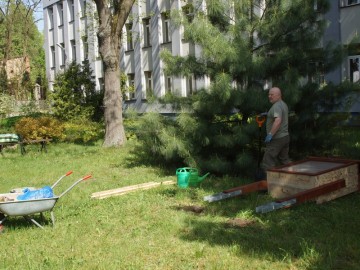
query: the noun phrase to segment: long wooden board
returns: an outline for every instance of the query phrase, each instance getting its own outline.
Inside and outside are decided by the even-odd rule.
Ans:
[[[91,197],[91,198],[102,199],[114,196],[118,196],[122,195],[139,190],[151,189],[152,188],[162,185],[170,185],[177,184],[175,183],[177,182],[169,180],[171,181],[157,182],[149,182],[141,184],[134,185],[116,189],[102,191],[93,193]]]

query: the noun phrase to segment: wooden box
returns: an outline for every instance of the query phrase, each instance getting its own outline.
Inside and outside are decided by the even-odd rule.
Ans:
[[[322,203],[348,194],[357,191],[359,187],[359,169],[360,161],[330,158],[311,157],[307,159],[271,169],[267,171],[267,180],[269,193],[273,198],[280,199],[294,195],[299,192],[308,190],[322,185],[328,183],[343,179],[345,180],[345,187],[340,189],[320,196],[314,200],[318,203]]]

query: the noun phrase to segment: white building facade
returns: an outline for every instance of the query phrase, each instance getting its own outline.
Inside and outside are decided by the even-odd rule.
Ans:
[[[329,21],[329,26],[325,33],[323,38],[324,44],[330,41],[336,44],[341,44],[348,47],[348,56],[343,59],[342,65],[332,72],[323,76],[326,83],[330,81],[336,84],[340,83],[341,81],[348,80],[352,82],[359,82],[359,76],[360,44],[360,0],[340,0],[338,1],[331,1],[331,8],[329,12],[323,16]]]
[[[43,0],[44,16],[44,31],[47,78],[49,82],[49,87],[51,91],[56,74],[64,69],[67,63],[74,61],[80,64],[85,60],[89,60],[92,69],[95,73],[97,88],[100,89],[102,80],[102,63],[97,48],[97,41],[94,20],[90,19],[89,13],[94,11],[88,9],[89,5],[83,0]]]
[[[168,93],[185,97],[191,95],[194,91],[209,86],[209,79],[205,78],[166,76],[164,72],[164,65],[160,58],[160,51],[167,48],[173,55],[184,56],[189,55],[200,56],[200,47],[184,41],[182,28],[172,28],[169,17],[170,10],[181,10],[186,3],[180,0],[151,0],[146,2],[136,1],[132,9],[132,13],[123,29],[123,44],[120,57],[120,69],[127,77],[127,81],[130,91],[125,93],[126,100],[125,107],[134,107],[139,113],[155,109],[154,104],[149,104],[148,100],[154,97],[163,97]],[[88,0],[44,0],[43,4],[44,10],[44,29],[47,73],[49,85],[51,91],[56,74],[64,69],[67,63],[74,61],[81,64],[85,60],[89,60],[96,79],[96,87],[100,90],[103,86],[103,74],[102,63],[98,51],[98,44],[96,34],[96,10],[94,4]],[[171,112],[167,108],[162,108],[162,113]]]
[[[145,1],[136,1],[133,7],[132,12],[123,30],[123,44],[120,57],[121,70],[127,77],[127,81],[130,91],[126,93],[125,107],[134,107],[138,112],[143,112],[156,109],[149,101],[153,97],[163,97],[168,93],[174,94],[185,97],[191,95],[194,91],[209,86],[210,82],[208,78],[181,77],[167,76],[164,72],[164,65],[160,58],[160,51],[167,48],[173,55],[184,56],[190,55],[199,56],[201,52],[200,47],[187,42],[183,38],[183,29],[172,27],[169,17],[170,10],[182,10],[189,1],[173,0],[147,0]],[[87,59],[90,63],[95,76],[97,89],[101,89],[103,85],[103,74],[102,63],[98,51],[98,46],[96,34],[96,9],[91,0],[43,0],[44,16],[44,29],[47,75],[51,90],[56,73],[64,69],[67,63],[74,61],[81,63]],[[331,0],[331,11],[324,15],[329,22],[329,26],[323,38],[324,44],[328,41],[332,41],[338,44],[348,45],[359,38],[360,20],[360,0]],[[322,82],[332,82],[336,84],[344,80],[359,81],[360,44],[359,39],[353,44],[348,56],[340,67],[331,73],[321,75]],[[204,1],[194,2],[190,1],[197,10],[205,10]]]

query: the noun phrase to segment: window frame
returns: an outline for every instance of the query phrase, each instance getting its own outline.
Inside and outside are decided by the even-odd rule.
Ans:
[[[50,65],[53,70],[56,66],[56,57],[55,46],[50,46],[51,61]]]
[[[61,1],[60,3],[56,4],[59,6],[57,6],[59,18],[59,25],[57,26],[63,26],[64,22],[63,4]]]
[[[350,82],[355,83],[360,81],[359,75],[360,69],[360,55],[351,55],[353,56],[348,56],[348,60],[347,62],[348,66],[348,70],[349,80]],[[357,67],[354,67],[354,71],[352,73],[352,65],[357,65]],[[354,75],[356,77],[354,78]],[[351,62],[354,61],[353,63]]]
[[[154,95],[153,90],[153,84],[152,75],[152,71],[144,71],[145,79],[145,99],[147,99],[153,96]]]
[[[83,50],[83,61],[88,60],[89,58],[89,48],[88,39],[87,35],[85,35],[81,37],[82,46]]]
[[[151,39],[150,22],[150,18],[144,18],[143,21],[144,40],[144,47],[149,47],[153,46],[151,44]]]
[[[171,42],[170,25],[170,18],[169,11],[168,11],[161,14],[162,24],[163,39],[163,43],[166,43]]]
[[[75,19],[75,5],[74,0],[70,0],[69,2],[68,0],[69,14],[69,22],[73,22]]]
[[[135,74],[133,73],[128,73],[127,76],[127,85],[128,89],[132,88],[133,88],[134,91],[130,91],[128,90],[127,93],[126,93],[129,100],[134,100],[135,98]]]
[[[339,2],[340,7],[347,7],[356,5],[360,4],[360,0],[340,0],[340,4]],[[352,2],[354,3],[351,3]]]
[[[133,32],[132,27],[133,29],[133,23],[127,23],[126,26],[126,45],[127,51],[129,51],[134,50],[133,41]]]
[[[71,41],[70,39],[71,52],[71,56],[73,61],[76,61],[76,42],[73,38]]]
[[[54,13],[53,6],[52,6],[48,8],[48,16],[49,30],[52,30],[54,27]]]

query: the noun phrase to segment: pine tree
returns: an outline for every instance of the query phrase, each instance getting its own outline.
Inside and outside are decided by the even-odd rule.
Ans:
[[[301,115],[307,108],[301,107],[302,102],[308,100],[306,89],[318,90],[320,85],[303,84],[301,79],[314,74],[312,67],[309,63],[319,61],[323,63],[325,69],[333,68],[336,64],[333,60],[341,59],[342,49],[330,45],[323,48],[317,48],[327,22],[320,19],[318,11],[326,12],[330,6],[327,0],[317,0],[317,11],[314,10],[314,0],[266,1],[266,6],[258,6],[263,1],[226,1],[215,0],[206,2],[206,13],[194,5],[191,19],[180,13],[172,13],[172,18],[175,25],[184,27],[184,37],[186,41],[202,46],[202,57],[187,56],[189,57],[171,56],[170,52],[164,51],[162,55],[168,74],[179,75],[193,74],[198,78],[206,75],[211,78],[211,88],[200,91],[191,98],[190,108],[183,105],[184,111],[192,113],[182,113],[172,125],[161,129],[154,136],[156,145],[152,149],[152,155],[158,155],[171,162],[181,161],[190,166],[196,166],[202,170],[222,174],[230,174],[253,175],[258,165],[259,134],[259,128],[255,121],[256,114],[269,110],[270,105],[267,98],[267,91],[264,91],[264,83],[268,80],[283,90],[283,98],[288,104],[290,109]],[[312,118],[315,111],[311,110],[309,118],[295,129],[302,130],[306,123],[317,120]],[[171,149],[172,156],[164,154],[160,149]],[[317,101],[311,98],[311,108],[317,108]],[[163,139],[164,132],[170,134],[171,140]],[[311,130],[316,134],[316,129]],[[316,94],[316,98],[322,98]]]
[[[79,118],[89,119],[93,119],[100,115],[99,111],[102,97],[102,93],[96,92],[94,78],[88,61],[85,61],[83,65],[73,62],[68,65],[63,73],[57,74],[54,85],[54,90],[51,96],[53,103],[53,111],[55,116],[63,120],[71,120]]]

